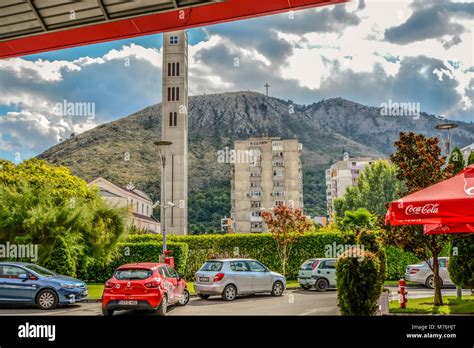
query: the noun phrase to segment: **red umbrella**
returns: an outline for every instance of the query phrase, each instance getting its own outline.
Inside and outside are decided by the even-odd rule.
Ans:
[[[471,165],[452,178],[446,180],[422,190],[416,192],[392,202],[389,207],[385,220],[385,224],[398,225],[425,225],[425,233],[435,234],[436,233],[449,233],[470,232],[474,232],[474,165]]]

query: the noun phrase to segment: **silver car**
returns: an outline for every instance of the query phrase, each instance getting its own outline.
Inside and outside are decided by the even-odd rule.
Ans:
[[[434,278],[433,273],[431,269],[426,261],[415,265],[408,265],[406,269],[405,278],[408,281],[419,283],[425,285],[430,288],[434,289]],[[439,273],[441,280],[441,285],[453,285],[447,268],[449,259],[448,257],[438,257],[439,263]],[[429,262],[431,263],[434,261],[430,258]]]
[[[326,291],[329,287],[336,288],[336,258],[313,258],[305,261],[300,267],[297,278],[300,285],[303,289],[307,290],[314,286],[317,291]]]
[[[278,273],[271,271],[256,259],[215,259],[207,261],[196,274],[196,279],[194,285],[195,291],[200,298],[205,299],[212,295],[220,295],[225,301],[231,301],[235,299],[237,295],[261,293],[270,293],[274,296],[281,296],[286,287],[286,280],[284,276]]]

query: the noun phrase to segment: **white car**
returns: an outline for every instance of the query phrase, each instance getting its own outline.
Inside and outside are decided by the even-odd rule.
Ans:
[[[301,265],[298,274],[298,282],[303,289],[307,290],[314,286],[317,291],[326,291],[329,287],[336,288],[336,258],[315,258],[313,259],[309,259]]]
[[[423,263],[412,265],[408,265],[406,269],[405,278],[408,282],[409,281],[422,284],[432,289],[434,288],[434,278],[433,273],[430,267],[426,261],[422,262]],[[448,265],[449,257],[438,257],[439,265],[439,273],[441,282],[441,286],[446,285],[454,285],[451,280],[449,274],[448,269]],[[429,261],[431,265],[433,261],[431,258]]]

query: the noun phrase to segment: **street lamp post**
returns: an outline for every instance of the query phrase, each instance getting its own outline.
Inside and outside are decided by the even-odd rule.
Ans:
[[[166,210],[166,166],[166,160],[167,150],[172,143],[173,142],[167,141],[158,141],[153,144],[158,145],[158,150],[161,162],[161,169],[162,167],[161,176],[161,193],[160,212],[161,226],[162,230],[163,250],[163,255],[166,255],[167,247],[166,224],[166,216],[165,218]]]
[[[446,155],[449,159],[451,142],[451,137],[450,130],[458,127],[458,125],[454,123],[442,123],[444,124],[439,124],[435,126],[435,129],[442,131],[446,130],[447,132],[447,136],[445,142],[445,147]]]

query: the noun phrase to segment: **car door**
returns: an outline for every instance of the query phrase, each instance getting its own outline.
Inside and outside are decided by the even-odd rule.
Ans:
[[[29,272],[22,268],[17,266],[11,265],[3,265],[2,270],[2,301],[11,302],[33,302],[33,285],[32,280],[29,279]],[[26,276],[26,279],[21,279],[19,275]]]
[[[157,269],[160,274],[165,285],[166,290],[168,297],[169,301],[170,300],[172,299],[174,295],[173,292],[173,288],[172,284],[169,279],[171,277],[170,276],[166,267],[167,266],[161,266]]]
[[[451,285],[453,284],[450,278],[450,277],[448,269],[448,259],[446,258],[440,258],[439,261],[439,273],[444,285]]]
[[[336,272],[335,268],[336,264],[336,260],[326,260],[325,263],[324,275],[328,280],[330,284],[330,286],[336,286]]]
[[[267,270],[268,269],[259,262],[254,260],[247,261],[249,266],[252,277],[252,291],[257,292],[264,292],[271,291],[272,283],[271,284],[272,278],[271,273]]]
[[[182,290],[180,290],[180,283],[178,280],[178,274],[175,270],[175,269],[170,266],[166,266],[168,273],[170,277],[169,280],[171,283],[173,287],[173,301],[175,301],[179,300],[182,292]]]
[[[249,267],[248,263],[244,260],[230,261],[230,267],[232,272],[232,276],[237,287],[237,291],[240,293],[248,293],[252,292],[252,274]]]

